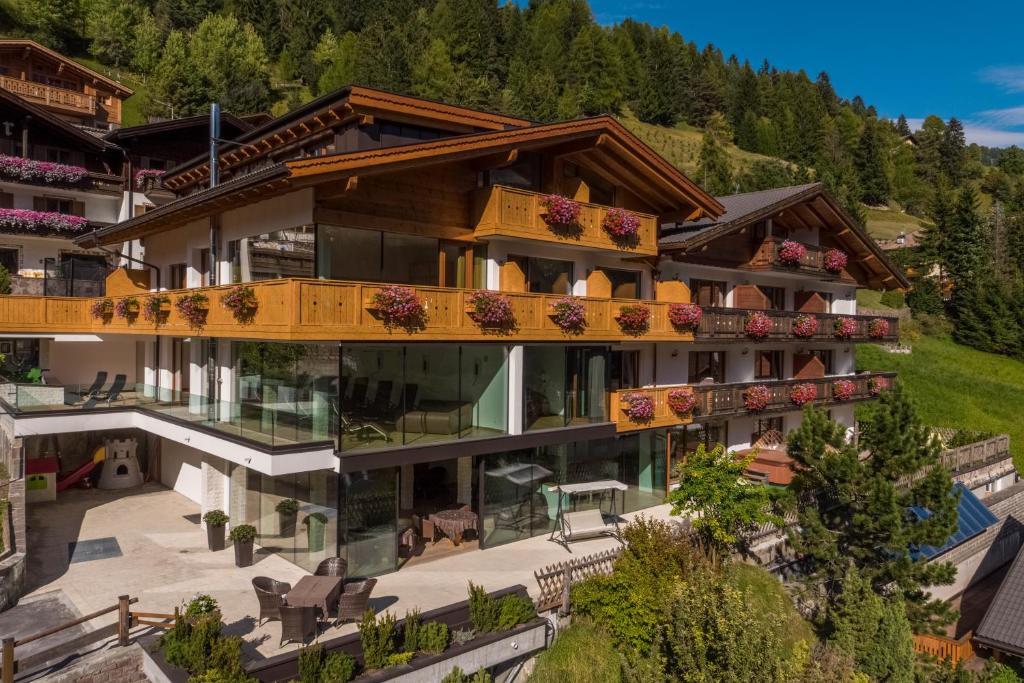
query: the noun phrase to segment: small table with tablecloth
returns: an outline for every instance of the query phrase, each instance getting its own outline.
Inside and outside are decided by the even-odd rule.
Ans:
[[[286,602],[288,606],[309,607],[315,607],[320,609],[325,618],[331,607],[337,606],[343,587],[343,577],[337,576],[303,576],[288,593],[286,597]]]
[[[459,545],[466,530],[478,530],[478,517],[473,511],[460,509],[458,510],[445,510],[430,514],[427,519],[432,522],[434,526],[451,539],[455,545]]]

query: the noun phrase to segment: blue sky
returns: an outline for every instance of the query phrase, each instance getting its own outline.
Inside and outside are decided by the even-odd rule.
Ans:
[[[836,2],[832,0],[809,2],[783,2],[638,0],[631,2],[590,0],[596,20],[605,25],[629,17],[669,27],[701,46],[709,42],[757,67],[766,56],[772,64],[785,69],[804,69],[812,78],[825,69],[840,96],[850,98],[858,94],[884,116],[894,118],[903,112],[914,125],[927,115],[955,116],[964,121],[969,141],[993,146],[1024,145],[1024,3],[1003,0],[999,2],[895,1]]]

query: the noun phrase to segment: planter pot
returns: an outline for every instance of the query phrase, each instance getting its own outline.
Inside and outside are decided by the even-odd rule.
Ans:
[[[307,526],[307,539],[309,552],[319,552],[323,550],[325,537],[325,523],[310,517],[306,522]]]
[[[207,525],[208,547],[210,551],[218,551],[222,550],[226,547],[225,538],[225,525],[213,526]]]
[[[235,563],[237,567],[247,567],[253,565],[253,553],[254,541],[248,541],[246,542],[238,542],[234,543]]]
[[[279,526],[279,535],[283,538],[290,538],[295,535],[296,513],[290,513],[278,512]]]

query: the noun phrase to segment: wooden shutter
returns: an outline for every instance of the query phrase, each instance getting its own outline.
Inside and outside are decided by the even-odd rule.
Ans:
[[[0,192],[0,208],[4,208],[9,209],[13,208],[13,194],[5,192]]]
[[[740,308],[760,310],[766,310],[771,307],[771,303],[767,296],[755,285],[737,285],[734,289],[734,293],[733,302],[735,307]]]
[[[821,360],[812,354],[802,353],[796,353],[793,357],[794,370],[792,375],[796,379],[818,379],[825,377],[825,367]]]
[[[827,300],[820,293],[812,291],[798,291],[794,293],[795,301],[795,307],[797,311],[807,313],[829,313],[829,305]]]

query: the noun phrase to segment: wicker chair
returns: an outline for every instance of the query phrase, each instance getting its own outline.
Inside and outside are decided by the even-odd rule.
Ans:
[[[311,606],[293,606],[283,605],[279,608],[282,627],[280,646],[287,641],[298,641],[305,644],[310,636],[315,636],[317,632],[316,608]]]
[[[291,589],[291,585],[285,582],[281,582],[268,577],[260,576],[252,579],[252,584],[259,602],[260,609],[258,624],[262,623],[262,619],[273,620],[281,620],[280,609],[284,603],[284,597]]]
[[[325,576],[340,577],[344,578],[347,568],[347,560],[339,557],[330,557],[320,562],[315,572],[314,576]]]
[[[378,580],[373,578],[346,584],[338,604],[338,624],[351,620],[356,621],[360,620],[369,606],[370,595]]]

